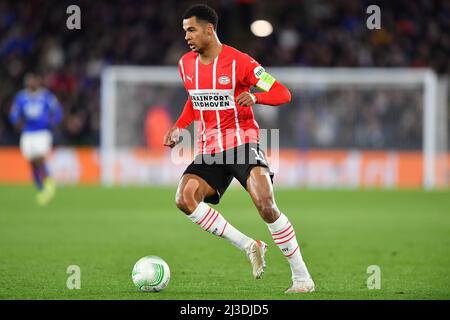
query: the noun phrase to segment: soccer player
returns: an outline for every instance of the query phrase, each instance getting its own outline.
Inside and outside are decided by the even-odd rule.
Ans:
[[[56,188],[55,183],[50,177],[46,164],[45,158],[51,149],[52,143],[52,128],[60,123],[62,118],[62,109],[56,97],[48,90],[41,86],[41,79],[39,75],[35,73],[28,73],[25,77],[25,89],[18,92],[15,97],[10,114],[10,121],[17,129],[21,131],[20,144],[21,151],[24,157],[30,162],[35,185],[39,191],[36,197],[36,201],[41,205],[47,204],[54,196]]]
[[[292,273],[292,285],[285,293],[314,292],[314,283],[302,258],[293,227],[286,215],[279,210],[275,202],[271,180],[273,175],[270,171],[263,152],[259,147],[259,128],[253,114],[251,106],[255,104],[278,105],[290,102],[291,95],[288,89],[266,72],[262,66],[250,56],[220,42],[216,33],[218,18],[217,13],[207,5],[199,4],[189,8],[183,15],[183,27],[187,43],[191,50],[179,60],[179,69],[188,97],[183,112],[172,128],[164,136],[164,145],[172,147],[179,141],[179,130],[185,128],[195,120],[199,122],[198,141],[198,154],[182,175],[176,194],[176,205],[195,223],[208,232],[224,238],[246,253],[252,265],[254,278],[259,279],[265,270],[265,254],[267,246],[264,242],[252,239],[235,228],[216,210],[206,203],[217,204],[232,180],[236,178],[249,194],[272,235],[274,241],[288,260]],[[254,85],[263,91],[253,94],[248,90]]]

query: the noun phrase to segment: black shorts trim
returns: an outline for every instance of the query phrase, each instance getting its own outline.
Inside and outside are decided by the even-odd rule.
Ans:
[[[272,184],[273,182],[274,173],[270,171],[265,155],[264,151],[260,149],[259,144],[251,143],[247,143],[220,153],[209,155],[198,155],[190,165],[186,169],[183,174],[193,174],[198,176],[204,180],[216,191],[215,195],[205,198],[204,201],[213,204],[218,204],[221,198],[234,178],[238,180],[242,186],[246,189],[247,179],[252,169],[257,166],[264,167],[268,169]]]

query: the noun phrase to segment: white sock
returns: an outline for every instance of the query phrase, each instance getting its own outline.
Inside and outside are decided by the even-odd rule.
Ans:
[[[290,265],[292,274],[292,279],[306,279],[310,278],[310,275],[303,260],[298,243],[296,238],[294,229],[286,216],[282,212],[280,216],[276,221],[272,223],[267,224],[270,231],[272,235],[274,241],[280,249],[287,259]]]
[[[244,251],[254,240],[248,237],[235,228],[230,224],[226,220],[220,213],[203,202],[200,202],[199,204],[192,214],[187,217],[197,224],[204,230],[218,236],[225,238],[235,246]]]

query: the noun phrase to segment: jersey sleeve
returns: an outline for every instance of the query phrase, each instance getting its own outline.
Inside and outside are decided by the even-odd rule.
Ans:
[[[184,70],[183,61],[181,57],[178,63],[178,67],[181,79],[183,82],[183,86],[184,84],[185,78],[184,74]]]
[[[278,81],[276,80],[268,92],[258,92],[254,94],[257,100],[257,104],[260,104],[276,106],[287,103],[291,102],[291,94],[288,88],[286,87]]]
[[[243,75],[243,81],[244,85],[255,86],[261,90],[268,92],[272,86],[275,82],[275,78],[265,71],[265,69],[254,59],[247,54],[243,54],[241,60],[243,67],[244,74]]]
[[[19,95],[16,95],[12,104],[10,113],[9,118],[10,121],[14,126],[15,124],[16,126],[20,119],[22,114],[22,110],[21,106],[20,97]]]
[[[176,122],[176,126],[181,129],[184,129],[190,125],[194,120],[194,112],[192,103],[190,98],[189,96],[186,102],[182,113]]]
[[[192,103],[190,98],[188,95],[188,98],[186,102],[182,113],[178,119],[175,124],[178,128],[183,129],[184,129],[190,125],[194,120],[194,111]],[[184,85],[185,81],[183,61],[183,60],[182,57],[179,61],[178,65],[180,76]]]

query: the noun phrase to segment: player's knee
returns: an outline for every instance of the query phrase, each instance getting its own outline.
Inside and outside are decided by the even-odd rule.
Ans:
[[[176,196],[175,202],[178,209],[179,209],[185,213],[188,214],[190,214],[188,207],[181,194],[177,193]]]
[[[183,190],[180,190],[182,191],[176,193],[176,198],[175,200],[177,208],[184,212],[184,213],[188,215],[192,213],[193,212],[192,207],[192,205],[189,200],[185,196]]]
[[[178,208],[182,211],[187,214],[191,214],[195,210],[198,205],[198,203],[195,198],[195,193],[197,192],[199,185],[196,180],[189,180],[186,184],[177,191],[176,196],[176,204]]]

